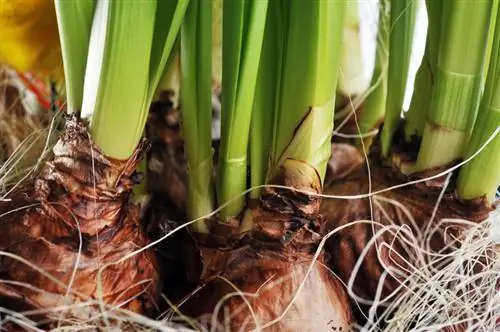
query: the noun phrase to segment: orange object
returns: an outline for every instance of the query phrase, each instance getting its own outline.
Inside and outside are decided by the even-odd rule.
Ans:
[[[21,72],[29,72],[41,78],[51,78],[59,81],[63,81],[63,68],[55,9],[53,0],[0,0],[0,62],[4,63]]]
[[[53,0],[0,0],[0,62],[5,64],[17,71],[21,80],[36,96],[42,107],[51,108],[51,98],[50,87],[47,82],[54,79],[58,84],[64,81],[62,60],[55,9]]]

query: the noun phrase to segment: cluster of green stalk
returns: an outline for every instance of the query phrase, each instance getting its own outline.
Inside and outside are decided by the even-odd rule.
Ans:
[[[163,74],[175,43],[189,0],[133,2],[127,1],[98,1],[92,0],[72,1],[56,0],[56,9],[64,64],[68,113],[81,112],[82,116],[91,118],[90,130],[93,140],[108,157],[125,160],[131,156],[142,136],[150,104]]]
[[[339,51],[346,1],[327,1],[323,2],[294,0],[246,1],[224,1],[222,25],[222,117],[220,150],[215,179],[213,176],[210,125],[211,105],[210,101],[211,87],[209,83],[212,63],[208,57],[210,53],[210,5],[201,0],[192,0],[181,34],[181,83],[183,106],[181,110],[184,126],[188,167],[188,217],[192,219],[201,217],[209,213],[217,206],[221,206],[220,217],[224,220],[242,215],[248,199],[258,198],[260,194],[258,187],[268,183],[278,168],[289,158],[303,160],[314,166],[323,176],[329,159],[339,58]],[[201,221],[193,227],[202,233],[208,229]],[[243,193],[254,186],[247,196]],[[309,29],[301,28],[305,23]]]
[[[408,73],[418,2],[413,0],[390,0],[381,2],[381,19],[386,15],[384,5],[390,5],[389,36],[382,20],[379,29],[379,43],[377,47],[377,63],[375,73],[382,76],[381,83],[366,100],[360,122],[372,127],[383,114],[384,121],[380,139],[382,157],[395,162],[400,157],[392,154],[392,146],[404,140],[420,143],[416,160],[410,163],[399,163],[400,169],[405,173],[420,172],[448,166],[453,163],[470,157],[493,135],[497,132],[500,125],[500,105],[497,100],[500,93],[499,55],[500,51],[500,26],[498,20],[498,0],[467,1],[427,0],[428,30],[424,56],[415,81],[415,89],[408,112],[404,116],[404,138],[394,136],[402,121],[402,109]],[[461,199],[472,199],[486,196],[490,202],[494,200],[494,196],[500,181],[500,137],[496,136],[478,156],[461,168],[456,191]],[[380,52],[388,44],[388,55]],[[386,61],[388,61],[387,72],[381,71]]]
[[[258,188],[245,195],[248,188],[267,184],[287,158],[303,160],[315,167],[323,178],[329,160],[340,50],[346,1],[260,0],[234,0],[222,2],[222,60],[215,63],[222,63],[222,117],[220,151],[217,169],[213,169],[211,138],[213,51],[213,7],[220,13],[220,3],[207,0],[152,1],[137,3],[125,1],[98,2],[93,0],[58,1],[56,5],[65,67],[68,113],[79,112],[90,119],[90,131],[92,138],[105,154],[113,158],[126,159],[131,155],[142,135],[148,109],[168,63],[174,61],[173,45],[179,45],[180,63],[181,109],[188,177],[187,215],[190,219],[202,217],[221,206],[220,217],[224,220],[241,215],[249,199],[259,198]],[[205,222],[201,221],[192,227],[199,232],[208,232]]]
[[[123,1],[98,2],[93,0],[75,1],[56,0],[65,69],[68,112],[91,116],[90,132],[95,143],[111,158],[126,159],[132,154],[142,136],[149,106],[169,63],[175,56],[172,51],[177,42],[180,50],[182,117],[188,173],[187,215],[190,219],[199,218],[221,206],[220,217],[224,220],[242,215],[248,200],[260,197],[260,189],[247,190],[268,183],[288,158],[306,161],[323,177],[329,160],[341,43],[347,1],[261,0],[234,0],[222,2],[222,61],[217,61],[222,71],[222,120],[220,150],[217,170],[213,169],[211,138],[213,55],[213,5],[220,12],[220,3],[204,0],[152,1],[138,3]],[[425,54],[416,79],[416,88],[405,123],[405,140],[418,139],[421,143],[415,163],[401,167],[407,173],[441,167],[472,155],[497,129],[500,123],[500,23],[497,19],[498,0],[489,0],[480,2],[427,0],[429,27]],[[400,124],[418,4],[416,0],[381,0],[380,7],[379,32],[373,83],[360,123],[367,128],[385,118],[380,140],[382,155],[390,159],[395,132]],[[483,152],[459,171],[458,190],[460,197],[468,199],[486,195],[491,201],[500,179],[500,138],[496,137]],[[202,220],[193,227],[200,232],[208,232],[207,226]]]

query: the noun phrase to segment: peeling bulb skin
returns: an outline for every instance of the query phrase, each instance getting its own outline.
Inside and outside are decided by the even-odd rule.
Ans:
[[[492,209],[486,200],[462,201],[456,197],[453,179],[444,192],[434,216],[433,213],[443,188],[446,176],[393,190],[372,196],[373,215],[371,215],[369,199],[345,199],[323,198],[320,213],[326,220],[326,233],[349,223],[354,224],[332,235],[327,241],[325,251],[331,256],[327,263],[338,275],[344,283],[348,284],[355,266],[363,251],[378,232],[384,227],[384,231],[367,252],[353,281],[352,291],[355,295],[371,302],[376,298],[377,289],[380,281],[382,285],[381,301],[395,291],[402,290],[401,283],[410,269],[405,261],[416,259],[418,252],[427,243],[420,243],[429,238],[430,251],[439,251],[464,229],[464,224],[449,222],[442,224],[432,236],[426,235],[443,219],[455,219],[479,222],[486,219]],[[365,164],[361,164],[341,179],[331,179],[328,186],[324,189],[324,194],[348,196],[368,193],[370,189],[367,169]],[[426,177],[437,171],[406,176],[393,167],[383,167],[377,158],[378,152],[372,152],[370,169],[371,175],[372,192]],[[354,222],[373,220],[383,225]],[[368,315],[368,307],[365,307],[364,315]],[[393,226],[390,230],[385,226]],[[402,241],[403,238],[411,242]]]
[[[185,305],[191,308],[186,311],[199,319],[199,324],[203,327],[213,327],[212,316],[217,315],[217,326],[216,331],[254,331],[260,328],[264,331],[324,331],[331,330],[333,326],[339,330],[348,331],[351,321],[350,306],[345,292],[342,285],[325,266],[322,260],[312,263],[310,255],[306,254],[302,257],[272,255],[270,251],[260,250],[252,254],[275,257],[242,266],[236,275],[224,275],[214,278],[189,300]],[[313,264],[310,273],[307,269]]]
[[[347,176],[354,170],[358,167],[365,162],[364,158],[357,148],[352,145],[345,143],[332,143],[332,154],[327,167],[325,179],[325,188],[334,181],[339,180]]]
[[[202,287],[179,308],[184,314],[198,319],[200,329],[212,328],[218,331],[253,331],[259,328],[264,331],[320,331],[337,330],[348,331],[352,320],[350,305],[343,286],[324,264],[324,257],[320,253],[317,261],[313,260],[319,242],[322,225],[318,212],[320,200],[316,197],[290,190],[265,188],[260,201],[250,207],[253,224],[252,228],[242,235],[238,234],[239,222],[228,223],[212,220],[210,234],[193,234],[196,246],[189,261],[200,261],[200,265],[191,269],[189,274],[194,284],[201,282]],[[287,159],[272,184],[290,185],[294,188],[317,193],[321,190],[320,178],[315,169],[304,162]]]
[[[34,181],[15,191],[10,197],[11,202],[1,202],[0,236],[0,250],[9,253],[0,256],[0,268],[4,282],[0,283],[0,305],[7,308],[12,302],[17,304],[16,310],[35,308],[44,309],[102,299],[106,306],[123,304],[121,308],[144,314],[155,312],[159,293],[160,279],[158,265],[153,252],[149,249],[124,260],[125,256],[148,244],[139,224],[139,207],[130,203],[130,194],[134,183],[133,178],[135,169],[147,147],[142,143],[128,160],[123,161],[113,160],[103,155],[91,141],[84,124],[74,116],[67,119],[65,132],[53,149],[53,158],[45,163]],[[49,321],[60,319],[61,315],[78,319],[88,319],[99,312],[96,305],[80,306],[61,312],[48,312],[45,318]],[[20,257],[34,266],[29,266],[14,257]]]

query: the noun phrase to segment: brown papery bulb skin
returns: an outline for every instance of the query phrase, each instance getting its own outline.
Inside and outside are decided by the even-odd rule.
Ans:
[[[205,285],[202,290],[191,298],[187,304],[189,308],[186,313],[199,317],[199,322],[202,328],[213,327],[215,321],[218,326],[216,331],[252,331],[256,330],[271,331],[326,331],[330,330],[347,331],[351,323],[351,316],[349,303],[342,285],[321,261],[312,262],[311,255],[307,254],[300,258],[296,257],[277,257],[272,252],[264,250],[255,250],[248,248],[256,255],[262,256],[267,255],[272,257],[258,262],[254,265],[240,264],[245,266],[239,268],[238,276],[217,276]],[[212,321],[215,314],[216,320]]]
[[[2,274],[0,285],[0,305],[6,307],[15,306],[14,310],[46,309],[83,302],[101,300],[108,306],[116,306],[143,314],[155,310],[160,288],[160,274],[154,253],[149,249],[121,261],[125,256],[149,244],[139,224],[139,208],[130,203],[130,194],[135,181],[135,168],[146,148],[143,142],[128,160],[121,161],[107,158],[92,142],[84,124],[74,116],[67,119],[65,131],[53,149],[53,157],[43,165],[35,180],[17,189],[8,197],[11,201],[1,202],[0,236],[0,249],[13,256],[0,255],[0,270]],[[85,319],[96,314],[98,308],[95,304],[46,314],[48,319],[66,317]],[[51,276],[47,277],[38,270],[13,257],[22,258]]]
[[[361,264],[358,272],[355,277],[352,289],[355,295],[371,301],[375,300],[380,281],[382,285],[381,298],[388,297],[391,293],[405,290],[402,284],[412,267],[406,263],[417,257],[417,250],[421,250],[422,243],[412,245],[400,240],[403,238],[415,240],[420,232],[425,232],[430,223],[431,229],[444,218],[474,221],[478,222],[486,219],[492,208],[484,199],[464,201],[457,198],[451,181],[443,195],[442,190],[446,176],[414,184],[371,196],[371,208],[369,198],[343,199],[323,198],[320,211],[325,220],[326,231],[330,231],[353,222],[374,220],[379,224],[361,223],[354,223],[333,235],[326,242],[325,251],[331,256],[327,263],[347,285],[352,275],[356,263],[372,238],[385,226],[394,226],[391,231],[385,231],[369,249]],[[370,156],[370,177],[365,163],[359,163],[359,158],[351,157],[354,167],[342,167],[350,171],[325,179],[327,186],[323,192],[328,195],[354,196],[374,192],[427,177],[442,172],[444,168],[410,176],[406,176],[394,167],[384,165],[378,158],[379,153],[376,144]],[[445,231],[448,239],[453,239],[466,226],[449,222],[437,230],[429,240],[430,250],[439,251],[443,249],[446,243]],[[345,163],[334,152],[330,165]],[[341,146],[337,145],[332,151],[340,150]],[[407,236],[410,229],[414,236]],[[435,207],[440,198],[440,204],[436,210]],[[407,230],[398,234],[399,229]]]
[[[200,275],[202,287],[181,306],[180,310],[191,317],[198,317],[199,329],[213,328],[217,331],[287,331],[291,332],[314,331],[348,331],[352,321],[350,305],[342,285],[324,264],[322,253],[314,260],[320,238],[321,219],[318,215],[319,198],[295,191],[267,188],[261,198],[260,202],[255,202],[254,207],[247,209],[245,218],[251,218],[253,224],[250,230],[238,238],[236,230],[239,223],[212,222],[211,236],[195,234],[198,254],[202,264]],[[321,186],[318,174],[311,166],[300,161],[288,160],[272,183],[308,191],[321,192]],[[227,234],[235,234],[232,239]]]

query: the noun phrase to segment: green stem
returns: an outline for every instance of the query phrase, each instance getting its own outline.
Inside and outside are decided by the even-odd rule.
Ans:
[[[418,5],[418,1],[410,0],[391,0],[391,15],[390,46],[389,57],[388,80],[388,91],[385,116],[383,129],[381,135],[381,144],[383,157],[388,158],[393,136],[396,129],[400,122],[402,109],[406,88],[414,34],[414,30]]]
[[[498,0],[493,0],[490,22],[487,45],[486,50],[486,57],[485,62],[483,68],[483,77],[487,78],[487,74],[489,66],[492,51],[494,40],[496,23],[497,19],[497,13],[500,1]]]
[[[500,185],[500,136],[498,133],[491,143],[477,156],[471,161],[462,167],[460,171],[457,186],[458,196],[463,199],[472,199],[479,198],[484,196],[490,203],[494,202],[497,189]],[[471,138],[466,156],[469,157],[474,153],[497,131],[500,126],[500,105],[496,106],[485,106],[480,107],[480,113],[473,133]]]
[[[386,106],[387,90],[387,78],[389,51],[389,20],[388,18],[389,0],[384,0],[380,2],[377,40],[376,51],[375,66],[370,86],[372,90],[366,98],[362,106],[362,109],[358,117],[358,121],[361,133],[368,133],[373,130],[378,128],[383,121]],[[355,143],[359,148],[364,142],[366,149],[370,146],[375,136],[366,136],[368,137],[357,138]]]
[[[168,69],[167,66],[168,62],[171,61],[173,51],[178,37],[179,31],[189,4],[191,0],[172,0],[166,1],[160,0],[156,0],[157,4],[154,33],[149,70],[149,74],[148,95],[146,101],[147,108],[154,98],[157,88]]]
[[[156,3],[152,2],[147,4],[129,3],[118,1],[111,2],[98,2],[94,19],[86,74],[83,107],[82,113],[92,114],[91,130],[92,138],[107,156],[119,159],[126,159],[133,153],[142,134],[147,114],[145,103],[147,93],[149,61],[154,28],[154,19],[156,11]]]
[[[188,219],[199,218],[211,212],[214,205],[211,135],[211,98],[212,94],[211,87],[212,72],[211,57],[212,42],[211,36],[212,2],[204,0],[191,0],[181,30],[181,90],[183,133],[187,163],[187,173],[188,185],[186,211]],[[208,229],[203,220],[192,225],[194,231],[207,233]]]
[[[340,69],[337,92],[343,96],[349,98],[363,93],[367,88],[368,83],[365,77],[363,67],[364,61],[362,54],[362,44],[360,32],[360,27],[359,0],[346,1],[345,23],[343,30],[343,38],[341,46],[340,63],[339,67]]]
[[[250,146],[251,186],[253,187],[265,184],[268,168],[270,161],[270,152],[272,141],[273,120],[276,101],[276,95],[279,90],[280,69],[280,64],[283,54],[283,45],[282,40],[283,28],[280,22],[280,6],[278,0],[270,0],[265,30],[260,64],[252,114]],[[254,199],[260,197],[261,190],[255,189],[250,192],[250,197]]]
[[[431,62],[428,50],[429,48],[426,46],[425,52],[420,66],[415,77],[414,90],[409,109],[405,116],[406,120],[405,125],[405,137],[406,141],[410,141],[414,139],[421,139],[427,118],[433,87],[433,75]]]
[[[441,29],[443,0],[427,0],[426,4],[428,16],[428,29],[426,41],[425,52],[420,66],[415,79],[415,86],[409,110],[406,114],[405,135],[407,141],[411,140],[415,137],[420,140],[422,136],[429,110],[436,72],[439,50],[439,45]]]
[[[346,4],[346,1],[312,1],[290,0],[284,6],[284,13],[288,12],[288,21],[282,25],[287,27],[284,34],[284,57],[282,61],[282,66],[280,90],[274,121],[274,129],[272,163],[268,179],[270,179],[279,171],[279,167],[289,158],[305,161],[315,168],[323,179],[331,152],[331,137],[333,129],[333,122],[335,98],[340,54],[338,46],[341,42]]]
[[[185,11],[187,0],[177,1],[154,1],[138,2],[116,1],[98,1],[93,23],[86,69],[82,114],[92,114],[90,130],[93,140],[107,156],[121,160],[129,158],[136,148],[142,135],[149,107],[178,33]]]
[[[179,39],[174,45],[171,56],[168,60],[166,66],[166,70],[157,88],[155,93],[154,100],[158,100],[161,99],[161,96],[164,91],[169,90],[173,93],[169,100],[173,103],[173,107],[178,107],[179,103],[180,95],[180,41]]]
[[[63,57],[67,104],[67,112],[71,114],[80,111],[82,106],[84,81],[86,63],[88,52],[90,36],[96,1],[94,0],[67,1],[61,0],[55,0],[55,4]]]
[[[223,2],[223,61],[222,82],[223,88],[222,103],[221,136],[217,183],[217,201],[220,206],[234,199],[230,204],[224,207],[221,211],[222,218],[228,218],[238,215],[242,210],[245,204],[245,197],[241,194],[247,189],[247,151],[253,103],[263,39],[268,4],[267,0],[232,0]]]
[[[494,37],[491,50],[488,72],[485,88],[480,107],[478,117],[467,150],[466,157],[469,157],[477,151],[491,136],[500,126],[500,21],[497,16],[495,24]],[[457,191],[460,198],[467,199],[479,198],[485,196],[490,203],[494,201],[495,193],[500,183],[500,135],[497,135],[491,143],[477,156],[471,161],[462,167],[460,171],[457,186]],[[500,8],[497,7],[496,13],[500,13]]]
[[[214,89],[220,88],[222,80],[222,23],[223,15],[222,10],[223,4],[223,0],[213,0],[212,25],[212,77],[213,81],[212,84]]]
[[[417,159],[416,170],[424,170],[444,166],[463,156],[476,116],[480,97],[480,90],[482,79],[483,65],[485,58],[489,24],[491,14],[492,0],[475,2],[465,1],[444,1],[443,6],[443,19],[435,81],[427,120],[424,127],[422,143]]]

